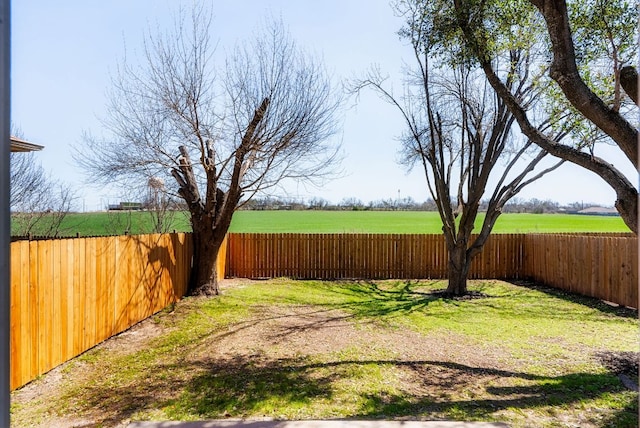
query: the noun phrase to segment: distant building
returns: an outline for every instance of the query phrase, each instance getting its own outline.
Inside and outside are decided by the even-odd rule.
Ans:
[[[125,210],[138,211],[143,209],[142,203],[136,202],[121,202],[118,204],[109,204],[108,206],[108,210],[112,211]]]
[[[592,206],[594,207],[589,207],[582,210],[576,212],[576,214],[585,215],[591,215],[614,216],[619,216],[619,212],[614,208],[606,207]]]

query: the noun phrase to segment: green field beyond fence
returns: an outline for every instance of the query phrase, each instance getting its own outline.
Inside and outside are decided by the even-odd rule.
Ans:
[[[441,233],[441,222],[437,212],[402,211],[310,211],[239,211],[234,214],[230,232],[237,233],[378,233],[425,234]],[[494,229],[494,233],[547,233],[570,232],[630,232],[620,217],[595,216],[560,214],[503,214],[498,220]],[[96,236],[130,234],[154,233],[149,212],[120,212],[75,213],[68,215],[63,224],[60,236]],[[187,214],[183,212],[176,212],[167,231],[187,232],[191,230]],[[476,231],[479,230],[483,217],[481,213],[476,224]]]
[[[423,234],[442,233],[442,223],[437,212],[403,211],[239,211],[235,215],[229,232],[242,233],[400,233]],[[533,233],[582,232],[630,232],[620,217],[592,216],[561,214],[502,214],[494,227],[494,233]],[[480,214],[476,222],[476,232],[480,229],[485,214]]]

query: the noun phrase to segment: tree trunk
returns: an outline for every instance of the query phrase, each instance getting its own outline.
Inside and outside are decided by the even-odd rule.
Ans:
[[[226,231],[217,230],[207,227],[201,227],[193,230],[193,261],[189,283],[189,287],[188,294],[196,296],[214,296],[220,293],[217,275],[217,259]]]
[[[467,279],[470,265],[470,261],[467,257],[466,241],[462,243],[456,243],[455,246],[449,248],[448,275],[448,286],[445,293],[455,296],[462,296],[467,294]]]

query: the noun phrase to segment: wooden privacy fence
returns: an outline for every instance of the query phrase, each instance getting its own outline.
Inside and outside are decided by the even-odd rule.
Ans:
[[[229,276],[253,278],[283,276],[301,279],[335,279],[354,278],[377,279],[406,278],[447,278],[447,253],[443,235],[323,234],[230,234],[228,244],[227,272]],[[488,240],[483,250],[472,263],[469,278],[498,278],[509,279],[528,278],[583,295],[599,298],[630,307],[638,307],[638,258],[637,237],[630,234],[493,234]]]
[[[524,263],[522,271],[525,276],[550,286],[587,296],[594,297],[630,307],[638,308],[638,238],[630,234],[608,235],[604,234],[594,235],[564,234],[524,234]]]
[[[149,316],[182,297],[186,291],[192,253],[190,234],[173,234],[64,239],[41,241],[17,241],[11,243],[11,390],[16,388]],[[445,278],[447,270],[447,251],[441,235],[323,234],[229,234],[218,258],[218,274],[239,277],[277,277],[333,279]],[[638,257],[637,238],[632,236],[613,236],[496,234],[490,237],[483,251],[473,262],[469,278],[531,278],[555,287],[633,307],[638,307]]]
[[[151,315],[183,296],[186,289],[191,260],[191,235],[183,234],[147,235],[31,241],[18,241],[11,243],[11,327],[10,343],[11,390],[16,388]]]
[[[445,278],[447,271],[447,249],[442,235],[409,234],[273,234],[233,233],[228,236],[227,276],[252,278],[267,277],[289,277],[299,279],[333,279],[356,278],[378,279],[389,278]],[[474,260],[470,274],[470,278],[510,278],[519,277],[522,264],[522,242],[524,235],[507,234],[491,236],[481,254]]]

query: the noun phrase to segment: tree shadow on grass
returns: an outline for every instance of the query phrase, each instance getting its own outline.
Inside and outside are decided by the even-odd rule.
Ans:
[[[529,289],[543,292],[552,297],[579,304],[616,318],[637,319],[637,311],[629,309],[612,307],[596,299],[576,295],[562,291],[518,281],[508,282],[521,288],[495,290],[490,281],[474,281],[470,286],[472,294],[462,298],[452,297],[442,293],[441,281],[408,280],[402,281],[374,281],[353,280],[335,282],[336,286],[330,288],[330,292],[340,295],[340,302],[315,305],[313,311],[322,312],[341,311],[323,320],[299,325],[289,329],[290,335],[304,330],[325,328],[326,324],[339,320],[357,320],[361,323],[379,323],[389,319],[405,317],[410,314],[419,313],[427,317],[449,319],[455,311],[463,312],[468,316],[474,313],[488,314],[493,312],[519,319],[543,318],[576,321],[580,319],[607,321],[607,317],[595,319],[589,311],[578,311],[554,310],[554,303],[530,292]],[[266,319],[263,313],[249,323],[254,324]],[[287,303],[299,305],[304,301],[296,300]],[[430,306],[438,302],[439,309],[432,310]],[[447,308],[440,310],[443,304]],[[507,304],[504,299],[510,299]]]
[[[288,310],[280,312],[277,305],[252,305],[254,313],[250,319],[236,324],[217,337],[231,336],[241,331],[258,325],[264,322],[291,318],[307,320],[279,330],[278,337],[282,339],[289,335],[296,334],[306,331],[325,329],[342,322],[346,323],[357,319],[361,322],[368,322],[375,323],[386,317],[401,317],[413,312],[425,310],[433,301],[454,301],[435,292],[426,292],[419,289],[425,287],[425,282],[407,281],[393,287],[382,287],[378,282],[370,281],[341,281],[330,292],[342,295],[347,302],[318,304],[306,306],[304,301],[296,300],[285,301],[292,307],[304,307],[304,313]]]
[[[446,294],[443,289],[424,290],[442,281],[417,281],[407,280],[384,288],[379,281],[338,281],[339,288],[335,292],[346,294],[357,300],[352,302],[335,305],[336,308],[346,309],[356,317],[365,318],[394,317],[404,316],[412,312],[425,311],[431,303],[440,301],[455,305],[459,305],[463,301],[479,298],[492,298],[489,294],[485,293],[486,288],[479,286],[466,296],[456,297]]]
[[[455,307],[466,304],[471,300],[487,301],[493,298],[490,287],[482,283],[474,286],[473,294],[462,298],[447,296],[441,288],[433,288],[442,281],[424,281],[408,280],[399,282],[350,280],[335,282],[336,286],[329,288],[329,292],[340,295],[338,302],[307,304],[302,297],[283,299],[284,305],[264,304],[253,304],[250,308],[253,312],[250,318],[234,324],[222,332],[215,334],[217,340],[233,336],[243,331],[271,321],[283,321],[279,330],[269,338],[283,340],[288,336],[299,334],[306,331],[328,330],[341,324],[356,321],[361,324],[374,324],[383,323],[392,318],[401,318],[413,313],[419,312],[427,316],[447,318],[449,314],[429,310],[429,306],[437,301]],[[287,322],[286,319],[294,319],[294,322]],[[480,307],[474,310],[484,310]]]
[[[163,414],[172,419],[208,419],[224,417],[283,417],[295,419],[297,414],[313,417],[368,418],[403,418],[487,420],[500,419],[496,412],[513,409],[534,410],[550,405],[576,412],[588,401],[624,391],[618,377],[608,373],[574,373],[557,376],[546,376],[463,365],[446,361],[360,360],[317,362],[323,356],[275,359],[258,354],[250,357],[231,355],[222,359],[187,360],[172,364],[149,365],[134,381],[127,384],[98,383],[84,387],[78,405],[83,409],[95,409],[92,426],[98,423],[111,426],[141,414],[152,415],[162,409]],[[407,281],[388,287],[386,283],[366,282],[344,282],[336,292],[348,294],[353,301],[324,305],[320,311],[315,305],[307,322],[287,326],[283,334],[292,335],[307,329],[326,328],[334,322],[347,322],[356,317],[374,321],[384,316],[402,316],[415,311],[428,311],[433,302],[442,301],[456,305],[470,303],[450,300],[429,292],[429,283]],[[369,366],[401,371],[403,381],[390,388],[366,389],[358,386],[362,379],[353,376],[353,372]],[[606,415],[607,419],[600,426],[637,426],[637,394],[625,393],[621,408]],[[266,321],[290,316],[284,311],[280,313],[263,312],[257,317],[221,334],[228,335]],[[354,384],[348,410],[341,402],[345,379]],[[484,310],[492,301],[483,299],[477,310]],[[326,323],[312,322],[314,313]]]
[[[604,419],[599,425],[600,427],[615,428],[637,428],[639,423],[639,418],[638,397],[637,396],[629,398],[621,409],[615,411],[606,417]]]
[[[407,280],[389,287],[380,286],[381,281],[347,281],[339,282],[341,290],[335,291],[356,297],[356,301],[339,305],[350,313],[359,318],[401,317],[414,312],[421,312],[429,316],[440,316],[434,311],[429,311],[429,306],[435,302],[441,302],[454,307],[463,307],[466,312],[494,310],[503,314],[513,313],[514,316],[520,318],[524,316],[576,320],[582,317],[593,318],[591,314],[572,311],[550,311],[552,304],[540,300],[539,296],[528,291],[534,290],[564,301],[578,304],[616,318],[637,319],[638,315],[637,310],[609,305],[598,299],[579,295],[545,286],[531,281],[520,280],[504,281],[521,289],[495,295],[490,281],[474,281],[470,283],[471,295],[458,298],[445,295],[441,289],[428,289],[442,281],[415,281]],[[520,305],[505,305],[500,298],[513,298],[513,302]]]
[[[337,374],[328,374],[312,377],[313,371],[303,366],[302,359],[278,360],[266,360],[258,354],[250,357],[233,356],[225,359],[184,363],[154,365],[145,369],[146,375],[127,385],[116,385],[98,384],[84,387],[79,396],[82,408],[91,412],[92,422],[88,426],[113,426],[130,419],[137,414],[163,409],[168,417],[175,420],[196,418],[207,419],[234,417],[257,414],[281,407],[292,407],[309,405],[312,399],[331,397],[331,383],[335,381]]]
[[[137,414],[162,409],[170,419],[199,419],[268,417],[294,419],[300,414],[313,418],[332,417],[360,419],[423,419],[492,420],[499,419],[497,412],[510,409],[533,410],[546,406],[557,406],[565,410],[574,406],[578,413],[586,401],[624,390],[616,376],[605,373],[575,373],[558,376],[542,376],[529,373],[470,366],[446,361],[358,360],[315,362],[306,357],[270,359],[258,354],[249,358],[236,356],[218,360],[203,360],[186,363],[149,367],[147,376],[132,384],[119,386],[91,386],[83,392],[83,406],[100,409],[100,416],[93,422],[110,425],[129,419]],[[367,367],[393,369],[403,373],[402,380],[391,388],[360,388],[359,383],[369,381],[352,374]],[[637,395],[631,394],[624,408],[609,414],[605,426],[629,427],[637,417]],[[352,386],[350,391],[340,390],[350,378]],[[471,398],[466,391],[475,391]]]

